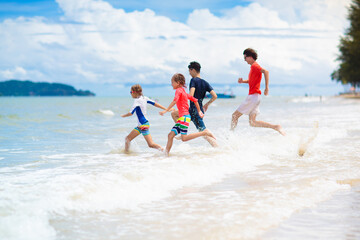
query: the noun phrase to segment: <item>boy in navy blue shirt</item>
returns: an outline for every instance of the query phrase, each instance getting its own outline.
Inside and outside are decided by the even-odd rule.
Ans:
[[[188,65],[189,73],[192,77],[189,88],[190,88],[189,94],[197,99],[200,106],[201,111],[205,113],[211,103],[215,101],[217,97],[217,95],[209,83],[200,77],[200,73],[201,65],[197,62],[193,61]],[[190,106],[189,111],[191,118],[191,120],[199,131],[204,131],[206,128],[202,118],[200,117],[194,104],[194,103],[190,102]],[[213,147],[217,147],[216,139],[209,137],[204,137]],[[206,94],[206,91],[210,93],[212,97],[206,104],[202,104],[204,98]],[[178,118],[178,112],[176,111],[171,113],[174,120]]]

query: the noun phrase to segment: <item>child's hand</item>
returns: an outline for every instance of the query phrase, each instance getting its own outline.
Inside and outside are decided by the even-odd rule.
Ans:
[[[238,81],[238,83],[243,83],[243,78],[239,78]]]
[[[172,108],[169,110],[172,112],[176,111],[176,109]]]
[[[264,93],[265,96],[269,95],[268,94],[269,89],[267,88],[265,88]]]
[[[162,116],[168,111],[165,110],[158,113]]]
[[[200,110],[199,115],[202,119],[204,116],[203,112],[201,111]]]
[[[207,103],[204,105],[203,106],[204,112],[206,112],[208,108],[209,104]]]

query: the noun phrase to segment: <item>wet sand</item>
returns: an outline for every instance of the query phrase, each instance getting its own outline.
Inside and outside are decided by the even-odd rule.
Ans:
[[[262,239],[328,239],[326,240],[332,239],[336,240],[343,239],[360,239],[360,181],[352,181],[353,183],[351,189],[338,192],[332,198],[317,205],[311,208],[305,209],[297,213],[295,213],[278,227],[267,232]]]

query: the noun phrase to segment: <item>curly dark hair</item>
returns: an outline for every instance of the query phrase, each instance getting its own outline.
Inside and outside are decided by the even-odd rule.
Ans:
[[[250,48],[248,48],[244,50],[243,54],[247,56],[251,57],[255,60],[257,60],[258,55],[257,54],[257,53],[254,49]]]
[[[189,69],[195,69],[196,72],[199,73],[201,68],[201,66],[198,62],[194,61],[192,61],[188,66]]]

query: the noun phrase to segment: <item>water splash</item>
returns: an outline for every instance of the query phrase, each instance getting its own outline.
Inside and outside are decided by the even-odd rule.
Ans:
[[[319,129],[319,125],[317,121],[316,123],[315,121],[313,131],[311,136],[306,139],[305,140],[303,136],[300,140],[298,152],[298,155],[302,157],[306,152],[308,148],[313,141],[316,137],[318,133]]]

